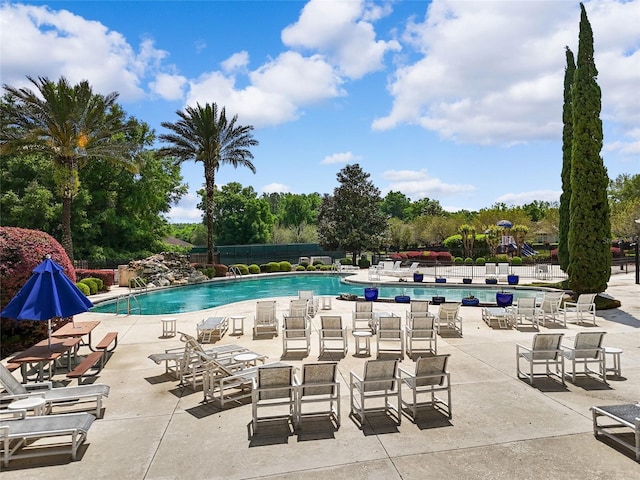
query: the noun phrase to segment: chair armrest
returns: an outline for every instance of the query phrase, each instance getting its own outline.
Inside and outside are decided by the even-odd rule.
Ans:
[[[414,377],[414,373],[407,370],[399,366],[398,371],[400,375],[400,377],[403,372],[406,376],[410,377]]]
[[[53,383],[49,381],[45,382],[42,382],[30,384],[24,384],[25,388],[29,391],[46,390],[51,390],[53,387]]]
[[[517,354],[518,354],[520,349],[522,349],[528,352],[532,352],[534,350],[530,347],[527,347],[523,345],[519,344],[516,345]]]
[[[565,302],[564,304],[564,308],[575,308],[577,307],[577,303],[575,302]]]

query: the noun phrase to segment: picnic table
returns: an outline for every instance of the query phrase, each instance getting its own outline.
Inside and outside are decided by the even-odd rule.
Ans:
[[[51,333],[52,338],[79,338],[80,340],[78,346],[88,346],[93,352],[92,341],[92,332],[100,323],[100,321],[87,321],[83,322],[70,322],[55,331]],[[87,336],[87,340],[85,342],[82,338]]]
[[[22,378],[24,383],[29,382],[28,373],[29,367],[35,367],[36,371],[36,381],[43,381],[46,372],[49,380],[55,371],[56,364],[59,359],[66,355],[67,359],[67,365],[71,365],[71,354],[74,353],[81,340],[80,336],[70,338],[51,338],[49,346],[49,339],[45,339],[20,353],[9,360],[9,363],[15,363],[20,364]]]

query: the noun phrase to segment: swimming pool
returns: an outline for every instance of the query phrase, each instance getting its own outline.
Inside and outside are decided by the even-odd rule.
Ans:
[[[313,290],[316,295],[338,295],[342,293],[351,293],[362,297],[366,284],[345,283],[340,276],[333,274],[298,274],[212,282],[158,290],[141,294],[136,296],[137,300],[136,308],[132,313],[146,315],[157,315],[183,313],[207,309],[235,302],[270,297],[297,296],[299,290]],[[522,297],[543,296],[540,290],[529,289],[489,288],[465,285],[453,286],[415,285],[406,283],[401,286],[375,285],[379,288],[379,298],[394,298],[400,295],[406,295],[413,299],[430,299],[434,296],[444,296],[447,301],[458,301],[469,295],[473,295],[483,303],[495,303],[495,293],[499,291],[514,293],[514,298]],[[91,311],[102,313],[116,313],[116,300],[97,304]],[[137,311],[137,304],[141,306]]]

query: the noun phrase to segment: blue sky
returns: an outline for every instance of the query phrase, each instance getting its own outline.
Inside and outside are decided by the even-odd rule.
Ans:
[[[385,2],[347,0],[275,1],[95,1],[4,2],[0,4],[0,74],[2,85],[29,86],[25,76],[66,77],[74,83],[86,78],[98,93],[120,92],[119,102],[125,110],[162,133],[161,121],[177,121],[175,112],[187,106],[214,102],[239,116],[239,123],[255,125],[254,136],[261,144],[253,150],[256,173],[223,165],[216,178],[218,185],[235,180],[259,192],[331,193],[337,184],[336,174],[345,164],[358,162],[384,194],[391,190],[402,192],[414,201],[426,197],[437,200],[448,210],[477,210],[499,202],[515,206],[535,200],[557,201],[560,194],[562,101],[566,45],[577,54],[580,3],[566,0],[460,1],[449,0]],[[584,3],[594,31],[598,82],[602,89],[602,117],[605,136],[602,155],[610,177],[640,171],[640,1],[592,0]],[[203,165],[188,162],[181,169],[191,191],[169,214],[170,221],[200,221],[195,192],[203,185]]]

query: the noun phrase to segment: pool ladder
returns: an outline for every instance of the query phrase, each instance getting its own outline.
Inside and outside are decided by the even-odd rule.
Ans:
[[[233,275],[234,279],[238,278],[236,277],[238,276],[242,276],[242,274],[238,266],[234,265],[233,265],[229,268],[228,272]]]
[[[123,294],[117,297],[116,304],[116,315],[120,314],[120,308],[121,302],[126,302],[124,306],[126,306],[126,314],[130,316],[132,309],[132,299],[134,304],[133,306],[134,310],[136,307],[139,313],[140,313],[142,309],[135,294],[131,293]]]

